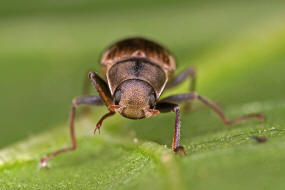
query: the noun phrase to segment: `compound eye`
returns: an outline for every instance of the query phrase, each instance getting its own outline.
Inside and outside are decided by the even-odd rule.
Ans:
[[[115,105],[118,105],[121,99],[121,91],[119,88],[117,91],[116,89],[115,96]]]
[[[154,108],[155,100],[156,100],[155,95],[156,94],[152,93],[149,98],[149,105],[152,110]]]

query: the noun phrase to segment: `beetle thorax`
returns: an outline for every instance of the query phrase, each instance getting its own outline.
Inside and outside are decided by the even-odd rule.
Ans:
[[[161,68],[154,64],[138,59],[130,59],[132,60],[128,60],[114,64],[108,71],[107,73],[106,73],[111,94],[114,94],[115,91],[120,84],[126,80],[135,79],[144,81],[150,85],[154,90],[156,94],[156,97],[159,97],[164,88],[165,85],[167,81],[167,77],[163,70]]]

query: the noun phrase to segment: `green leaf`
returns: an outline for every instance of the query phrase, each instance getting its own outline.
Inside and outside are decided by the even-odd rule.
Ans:
[[[117,189],[177,189],[181,190],[192,189],[284,189],[285,129],[285,89],[284,85],[285,57],[285,25],[282,19],[284,15],[277,3],[268,8],[266,2],[256,5],[262,13],[248,20],[239,18],[240,14],[239,10],[244,10],[245,17],[251,15],[252,7],[247,11],[236,4],[205,9],[215,11],[213,20],[227,22],[228,15],[237,22],[229,24],[217,23],[216,34],[207,31],[213,29],[202,17],[204,13],[201,9],[191,13],[184,11],[183,6],[163,12],[160,16],[154,17],[155,11],[149,10],[148,14],[130,11],[120,16],[115,26],[105,25],[114,18],[106,14],[102,20],[94,17],[99,26],[110,29],[118,26],[118,34],[106,34],[105,38],[99,39],[96,48],[106,44],[107,39],[125,35],[126,31],[120,25],[133,27],[145,31],[150,37],[164,39],[178,55],[180,66],[179,71],[193,64],[198,70],[198,93],[219,104],[229,118],[235,118],[243,114],[260,112],[266,115],[266,123],[259,123],[255,118],[229,127],[224,126],[215,113],[199,102],[195,102],[193,110],[189,113],[182,113],[181,143],[188,154],[186,157],[172,153],[170,149],[174,124],[174,113],[162,114],[155,117],[141,120],[128,120],[117,115],[105,121],[100,134],[93,136],[93,130],[99,118],[106,112],[106,108],[94,108],[92,114],[76,117],[76,131],[79,145],[77,150],[59,156],[51,160],[49,169],[39,168],[39,160],[44,156],[59,149],[70,145],[67,121],[52,128],[0,150],[0,189]],[[46,51],[58,61],[62,55],[70,55],[72,61],[72,54],[78,51],[77,45],[82,47],[81,51],[90,56],[94,44],[89,35],[84,36],[81,30],[81,21],[71,19],[66,23],[64,19],[54,23],[56,18],[45,18],[48,22],[44,24],[27,20],[28,27],[41,25],[50,35],[44,42],[46,50],[38,50],[37,39],[31,45],[22,38],[23,44],[27,44],[25,51],[30,52],[39,51],[36,56],[41,57],[41,51]],[[161,27],[184,37],[188,35],[187,31],[179,31],[160,21],[172,12],[177,17],[169,19],[184,27],[183,18],[193,17],[201,20],[191,20],[193,25],[201,27],[184,42],[178,35],[173,36],[162,32]],[[72,38],[64,34],[71,28],[75,30],[74,34],[83,37],[66,51],[67,44],[62,37]],[[178,88],[164,94],[164,96],[175,93],[185,92],[190,82],[185,82]],[[139,24],[127,23],[126,19],[131,15],[140,18]],[[144,19],[145,15],[148,19],[153,18],[156,25],[150,31],[144,27],[152,24]],[[3,57],[8,56],[15,51],[12,46],[2,50]],[[256,142],[252,136],[266,136],[268,140],[263,143]],[[53,27],[60,28],[64,23],[66,28],[56,33],[52,33]],[[54,49],[54,45],[48,41],[54,37],[59,49]],[[228,28],[235,29],[234,35],[226,36]],[[83,25],[93,22],[85,15],[81,15],[85,20]],[[3,36],[13,29],[8,27],[2,32]],[[211,41],[211,45],[202,45],[207,40]],[[197,25],[200,21],[205,21],[205,26]],[[75,61],[69,66],[76,70]],[[104,31],[99,31],[96,35],[104,35]],[[13,26],[18,29],[26,26]],[[18,42],[10,39],[12,44]],[[183,47],[190,43],[189,48]],[[248,5],[243,1],[242,6]],[[226,15],[223,11],[227,7]],[[41,117],[48,117],[47,113]]]

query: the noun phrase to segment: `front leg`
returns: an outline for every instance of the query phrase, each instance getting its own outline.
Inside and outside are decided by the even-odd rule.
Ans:
[[[89,72],[87,77],[84,78],[83,91],[83,96],[88,96],[90,93],[90,81],[94,86],[99,94],[99,95],[108,108],[112,101],[112,97],[108,87],[108,84],[98,75],[94,72]],[[85,107],[83,110],[84,115],[85,114],[87,114],[90,112],[90,108],[89,107]]]
[[[175,112],[176,116],[175,120],[174,133],[172,144],[172,151],[176,152],[180,152],[184,155],[186,155],[186,152],[185,152],[183,147],[181,146],[179,146],[180,134],[180,126],[181,128],[180,119],[180,109],[179,105],[165,102],[161,102],[163,103],[159,103],[156,105],[156,109],[157,109],[162,113],[171,112]]]
[[[74,127],[74,122],[76,110],[76,107],[80,105],[99,106],[105,105],[104,104],[104,103],[99,96],[92,96],[88,97],[81,97],[75,98],[72,102],[72,106],[70,114],[70,119],[69,128],[70,132],[71,146],[66,148],[61,149],[42,158],[41,161],[41,165],[42,167],[46,167],[49,160],[54,157],[65,152],[68,152],[76,149],[77,148],[77,144]]]
[[[192,101],[197,99],[201,101],[209,107],[215,111],[215,112],[220,118],[223,121],[224,125],[231,125],[239,122],[245,120],[252,118],[256,118],[262,121],[265,119],[264,115],[260,113],[249,114],[243,115],[234,119],[230,120],[226,117],[221,109],[216,105],[212,102],[203,97],[198,94],[194,92],[194,93],[179,94],[167,97],[158,102],[161,103],[165,102],[169,103],[178,104],[187,101],[192,100]]]
[[[169,82],[168,83],[165,88],[166,90],[169,89],[173,88],[177,86],[183,82],[189,77],[191,81],[189,89],[191,93],[192,92],[195,91],[196,87],[196,69],[194,67],[190,67],[180,73],[173,79]]]
[[[190,67],[188,68],[182,72],[178,74],[175,78],[168,82],[165,88],[166,90],[169,89],[173,88],[177,86],[183,82],[188,78],[190,79],[190,84],[189,88],[190,92],[195,92],[196,88],[196,69],[194,67]],[[187,100],[184,104],[183,109],[185,111],[190,111],[192,106],[190,102],[188,101]]]
[[[236,118],[232,120],[227,119],[227,118],[219,107],[210,101],[205,98],[194,92],[193,93],[181,94],[179,94],[167,97],[161,100],[157,103],[156,108],[157,109],[161,112],[168,112],[172,111],[176,113],[175,128],[173,140],[172,145],[172,150],[175,152],[181,152],[184,154],[186,154],[182,146],[179,146],[180,132],[180,110],[178,104],[182,103],[186,101],[191,101],[198,99],[215,111],[218,115],[225,125],[231,125],[239,122],[245,120],[252,118],[256,118],[262,121],[265,119],[264,115],[259,113],[249,114],[244,115]]]
[[[72,107],[70,115],[70,124],[69,122],[70,136],[72,145],[69,147],[61,149],[42,158],[41,160],[41,164],[42,168],[47,166],[47,162],[52,158],[63,153],[75,150],[77,147],[77,143],[75,135],[74,124],[75,115],[76,107],[80,105],[97,106],[101,106],[105,104],[109,109],[110,111],[101,118],[97,124],[95,129],[94,134],[98,128],[99,132],[102,124],[103,120],[115,114],[114,110],[113,110],[109,108],[112,102],[112,97],[110,91],[109,91],[107,83],[102,79],[95,73],[94,72],[90,72],[89,74],[89,78],[97,90],[100,96],[95,96],[83,97],[75,98],[72,102]]]
[[[104,102],[108,108],[112,105],[112,96],[108,87],[108,84],[100,77],[94,72],[89,72],[89,78],[92,83],[98,92],[101,98]]]

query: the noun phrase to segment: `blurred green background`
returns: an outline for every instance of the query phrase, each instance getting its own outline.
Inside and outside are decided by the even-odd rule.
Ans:
[[[198,68],[198,92],[218,103],[225,109],[227,114],[232,118],[243,113],[264,112],[269,121],[261,126],[254,121],[247,122],[229,130],[223,127],[216,116],[199,104],[196,112],[182,116],[182,141],[188,152],[194,156],[179,161],[180,168],[187,168],[181,171],[179,175],[193,179],[195,183],[188,179],[179,186],[201,189],[209,187],[237,189],[248,186],[252,189],[268,189],[271,185],[263,180],[272,175],[270,179],[276,189],[282,189],[285,185],[280,177],[285,174],[280,170],[285,168],[281,163],[285,156],[282,144],[284,139],[285,84],[285,1],[198,1],[147,1],[138,2],[127,0],[118,1],[112,0],[83,0],[79,1],[69,0],[56,1],[32,0],[23,1],[15,0],[1,2],[0,11],[0,78],[1,96],[0,123],[0,149],[5,147],[28,137],[33,137],[44,131],[56,130],[58,125],[67,121],[72,98],[81,95],[84,81],[88,70],[100,72],[99,59],[102,52],[110,44],[125,37],[140,36],[155,40],[168,48],[177,58],[178,72],[192,64]],[[146,120],[134,121],[123,119],[117,116],[104,126],[112,134],[126,134],[134,130],[137,138],[167,145],[171,143],[173,115],[168,114]],[[273,140],[262,147],[249,140],[252,134],[272,136]],[[237,152],[246,152],[239,150],[244,143],[249,147],[255,147],[256,155],[245,156],[232,162],[226,158],[238,158]],[[208,158],[206,154],[212,154],[211,150],[219,150],[233,146],[233,154],[222,157],[214,155]],[[163,179],[155,185],[146,177],[145,184],[158,189],[164,185]],[[106,108],[101,108],[94,114],[94,127],[98,117],[104,113]],[[126,182],[122,188],[131,189],[137,185],[134,178],[130,183]],[[171,93],[186,92],[187,82]],[[12,177],[20,172],[16,168],[7,179],[21,179],[21,175],[16,178]],[[206,159],[195,159],[195,154],[201,152]],[[65,129],[63,142],[69,142]],[[223,170],[219,170],[215,163],[223,164]],[[280,154],[267,154],[272,149]],[[223,141],[224,135],[234,135]],[[252,170],[246,171],[244,167],[252,166]],[[32,171],[36,161],[27,170]],[[104,185],[97,189],[112,188]],[[68,171],[64,169],[59,175]],[[268,129],[279,129],[272,132]],[[41,155],[48,153],[42,150]],[[107,154],[104,159],[110,159]],[[228,180],[222,180],[226,175]],[[269,161],[274,165],[267,165]],[[250,180],[256,178],[255,183]],[[117,151],[116,156],[121,155]],[[233,182],[236,186],[230,186]],[[73,168],[75,172],[79,169]],[[119,166],[114,166],[111,170]]]

